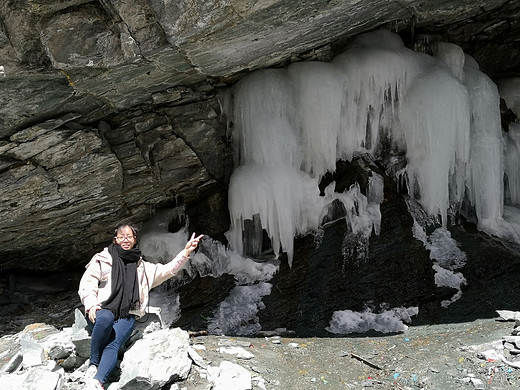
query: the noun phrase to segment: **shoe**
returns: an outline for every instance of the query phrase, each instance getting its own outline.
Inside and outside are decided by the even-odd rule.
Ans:
[[[88,380],[93,379],[96,374],[98,369],[97,368],[95,365],[90,365],[87,369],[83,377],[83,382],[86,383],[87,383]]]
[[[104,390],[104,388],[100,382],[96,379],[92,378],[87,380],[86,380],[84,389],[82,390]]]

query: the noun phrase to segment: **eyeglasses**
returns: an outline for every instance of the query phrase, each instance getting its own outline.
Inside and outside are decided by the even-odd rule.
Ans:
[[[132,235],[121,236],[119,235],[115,237],[116,239],[120,241],[124,241],[125,239],[129,241],[131,241],[135,239],[136,237]]]

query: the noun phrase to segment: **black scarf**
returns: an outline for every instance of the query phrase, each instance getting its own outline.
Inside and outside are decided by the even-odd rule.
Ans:
[[[111,275],[112,288],[111,295],[102,304],[103,308],[111,311],[114,315],[114,319],[124,318],[129,316],[129,311],[136,308],[139,302],[139,293],[137,273],[137,263],[141,257],[141,252],[137,247],[129,250],[125,250],[118,245],[112,243],[108,248],[110,254],[112,258],[112,277]]]

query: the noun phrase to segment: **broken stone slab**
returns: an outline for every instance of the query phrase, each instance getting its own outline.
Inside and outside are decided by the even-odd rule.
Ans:
[[[11,373],[16,371],[21,367],[23,360],[23,354],[18,349],[11,357],[7,362],[6,364],[1,367],[0,372]]]
[[[24,389],[52,390],[57,389],[61,389],[63,382],[63,372],[59,371],[53,371],[48,369],[56,365],[52,365],[52,364],[47,367],[36,367],[30,370],[29,371],[24,384]]]
[[[27,372],[22,372],[24,373],[14,374],[0,374],[0,383],[2,386],[2,388],[9,389],[23,389],[23,385],[26,377],[27,376]]]
[[[23,363],[27,367],[35,365],[42,364],[45,360],[43,350],[38,343],[48,336],[60,332],[55,327],[41,323],[35,323],[27,326],[20,332],[15,335],[5,336],[0,339],[0,372],[11,373],[17,371]]]
[[[118,388],[127,390],[139,388],[140,390],[157,389],[162,388],[165,384],[186,379],[191,368],[191,360],[188,354],[189,344],[189,337],[188,333],[178,328],[172,329],[165,329],[145,335],[126,351],[121,366],[121,376],[119,382]]]
[[[80,312],[73,328],[66,328],[57,333],[55,328],[48,327],[41,324],[28,326],[25,330],[16,335],[0,338],[0,358],[4,358],[3,363],[4,372],[0,374],[0,390],[9,389],[42,390],[82,390],[82,379],[88,363],[85,358],[76,355],[75,345],[71,340],[74,334],[81,336],[84,329],[83,316]],[[189,333],[178,329],[154,330],[150,327],[150,332],[145,334],[142,339],[136,341],[124,354],[119,381],[111,383],[108,389],[143,390],[156,390],[167,387],[179,390],[180,381],[186,380],[194,362],[197,369],[203,370],[206,379],[208,364],[189,344]],[[224,373],[220,367],[214,370],[214,379],[236,374]],[[226,390],[234,390],[232,386]]]
[[[240,365],[227,361],[222,361],[218,368],[217,375],[216,377],[215,372],[211,373],[217,378],[214,380],[212,390],[252,390],[252,380],[250,372]]]
[[[2,385],[2,389],[14,389],[41,390],[50,390],[61,389],[63,386],[63,373],[59,371],[51,371],[55,366],[50,364],[49,367],[43,366],[33,367],[28,370],[23,371],[19,373],[7,374],[0,375],[0,384]]]
[[[203,358],[198,354],[194,348],[190,347],[188,349],[188,354],[189,356],[196,365],[204,369],[208,368],[206,362],[204,362]]]
[[[472,384],[473,384],[475,389],[478,390],[484,390],[486,388],[484,382],[482,380],[478,379],[474,379],[473,381],[472,379]]]
[[[74,347],[73,345],[69,350],[69,347],[64,345],[54,345],[48,352],[48,354],[49,358],[54,360],[65,359],[69,357],[72,354]]]
[[[21,365],[22,361],[22,356],[19,345],[17,336],[8,335],[0,338],[0,373],[10,373],[14,371]]]
[[[520,320],[520,312],[507,310],[498,310],[496,311],[499,316],[496,320],[503,321],[513,321]]]
[[[48,356],[52,360],[63,360],[68,358],[75,350],[75,346],[72,342],[72,328],[64,328],[60,333],[51,335],[42,340],[42,344]]]
[[[59,365],[65,369],[65,370],[70,371],[77,367],[81,366],[87,359],[74,355],[76,354],[72,354],[65,359],[60,361]]]
[[[266,390],[265,380],[262,377],[258,376],[253,376],[252,378],[252,382],[254,385],[254,387],[259,389],[260,390]]]
[[[60,332],[58,329],[51,325],[43,323],[34,323],[26,326],[23,331],[19,332],[16,336],[19,341],[26,334],[30,334],[35,341],[40,341],[52,334],[56,334]]]
[[[467,346],[459,348],[461,349],[459,350],[472,352],[477,354],[477,355],[490,350],[501,351],[504,349],[502,340],[495,340],[493,341],[481,344]]]
[[[204,344],[198,343],[197,344],[193,344],[192,347],[194,350],[199,351],[206,351],[206,348]]]
[[[26,334],[21,338],[20,342],[23,358],[23,366],[27,368],[30,367],[42,365],[46,359],[45,358],[44,349],[39,343],[35,342],[31,335]]]
[[[76,351],[76,355],[86,358],[90,357],[90,350],[91,338],[87,330],[87,322],[82,312],[78,308],[75,311],[75,322],[72,327],[72,333],[71,340],[75,347]]]
[[[229,347],[219,347],[218,352],[222,354],[226,354],[235,355],[237,358],[242,359],[250,359],[254,358],[254,355],[250,352],[240,347],[233,346]]]
[[[77,382],[83,379],[84,376],[89,365],[90,360],[86,359],[82,364],[74,366],[77,367],[73,372],[67,374],[67,378],[69,382]]]
[[[495,349],[488,349],[487,351],[483,351],[478,353],[477,356],[479,358],[488,361],[501,361],[504,356],[503,354]]]
[[[502,338],[504,345],[504,347],[508,349],[512,349],[516,347],[516,348],[520,348],[520,336],[505,336]]]

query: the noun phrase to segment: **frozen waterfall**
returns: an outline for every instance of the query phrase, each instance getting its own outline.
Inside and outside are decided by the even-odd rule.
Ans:
[[[454,44],[436,43],[434,57],[407,49],[397,34],[381,30],[357,37],[345,51],[330,62],[302,62],[280,69],[259,70],[245,77],[228,91],[226,113],[232,123],[236,168],[230,180],[229,199],[231,226],[228,235],[231,246],[239,252],[243,251],[246,220],[254,221],[256,236],[248,239],[255,241],[256,252],[260,252],[262,228],[268,233],[276,256],[283,250],[292,263],[294,237],[319,228],[334,201],[344,203],[349,225],[368,237],[379,229],[380,220],[379,203],[382,199],[383,181],[374,179],[372,193],[365,196],[354,189],[339,195],[330,189],[321,197],[317,185],[325,173],[334,171],[336,161],[367,153],[376,158],[382,135],[391,140],[392,147],[406,154],[407,164],[399,179],[406,183],[410,196],[417,199],[427,213],[440,221],[446,228],[449,212],[460,211],[463,202],[470,204],[475,211],[479,229],[503,237],[518,240],[520,230],[514,220],[520,219],[509,205],[504,219],[504,197],[514,204],[520,203],[518,163],[520,157],[519,128],[513,126],[503,139],[501,130],[498,87],[478,68],[477,63]],[[501,87],[510,107],[517,110],[520,105],[520,83],[504,81]],[[507,194],[504,193],[504,173],[507,178]]]

